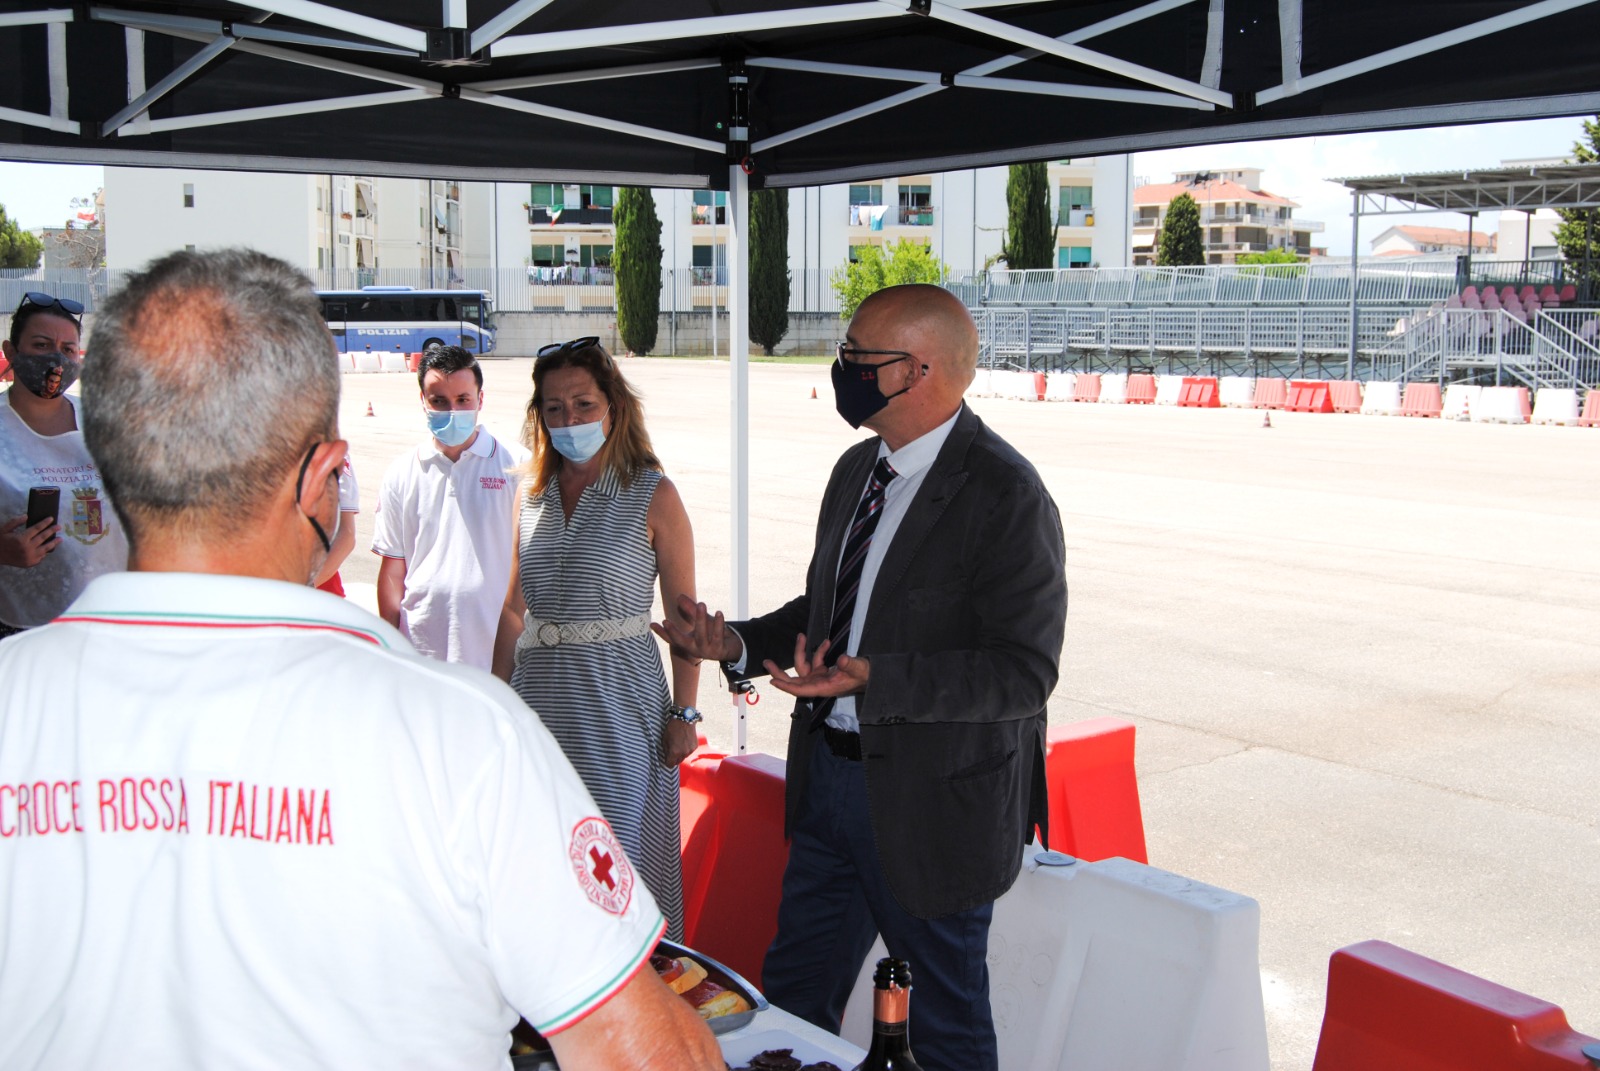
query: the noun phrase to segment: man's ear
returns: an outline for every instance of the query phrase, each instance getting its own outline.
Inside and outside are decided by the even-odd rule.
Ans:
[[[330,477],[336,481],[348,452],[348,443],[344,440],[330,440],[316,445],[311,452],[311,459],[307,465],[303,479],[300,484],[298,504],[301,512],[308,516],[316,516],[321,509]]]

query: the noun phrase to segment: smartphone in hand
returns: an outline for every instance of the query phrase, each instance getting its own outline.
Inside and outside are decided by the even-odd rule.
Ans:
[[[35,486],[30,489],[27,502],[26,527],[31,528],[43,520],[48,519],[54,521],[58,519],[60,488],[52,486]]]

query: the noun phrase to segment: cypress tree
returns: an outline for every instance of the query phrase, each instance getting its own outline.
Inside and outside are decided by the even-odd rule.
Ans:
[[[1056,230],[1051,205],[1047,164],[1043,162],[1012,165],[1009,170],[1007,189],[1008,219],[1007,235],[1001,255],[1009,268],[1018,270],[1052,268],[1056,244]]]
[[[650,189],[623,186],[618,192],[613,212],[614,233],[613,270],[614,274],[618,332],[624,347],[639,355],[648,354],[656,344],[659,321],[662,247],[660,243],[661,226]]]
[[[1158,266],[1187,266],[1204,265],[1205,259],[1198,205],[1190,194],[1182,193],[1170,202],[1160,236],[1157,261]]]
[[[750,196],[749,236],[750,240],[750,292],[749,337],[751,342],[761,346],[770,357],[789,330],[788,309],[790,294],[790,275],[788,267],[788,204],[787,189],[754,190]]]

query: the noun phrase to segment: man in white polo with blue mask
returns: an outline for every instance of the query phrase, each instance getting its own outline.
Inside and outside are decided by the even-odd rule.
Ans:
[[[418,652],[441,660],[490,668],[496,627],[511,575],[513,520],[517,503],[518,469],[530,456],[520,445],[500,441],[480,424],[483,373],[474,356],[459,346],[440,346],[427,350],[418,368],[422,418],[431,437],[392,462],[383,480],[371,549],[382,557],[377,587],[379,615],[406,635]]]

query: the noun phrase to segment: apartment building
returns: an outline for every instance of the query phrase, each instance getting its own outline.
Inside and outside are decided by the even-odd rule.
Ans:
[[[1495,253],[1497,245],[1496,235],[1480,231],[1413,225],[1389,226],[1371,241],[1371,254],[1375,256],[1392,257],[1462,254],[1468,252],[1469,246],[1473,255],[1485,255]]]
[[[1324,223],[1294,218],[1298,203],[1262,188],[1262,169],[1244,167],[1218,170],[1177,172],[1170,184],[1135,180],[1132,198],[1132,263],[1137,266],[1156,263],[1160,234],[1171,200],[1186,193],[1198,203],[1207,264],[1233,264],[1240,255],[1284,249],[1303,257],[1325,255],[1325,249],[1314,246],[1312,236],[1324,231]]]

